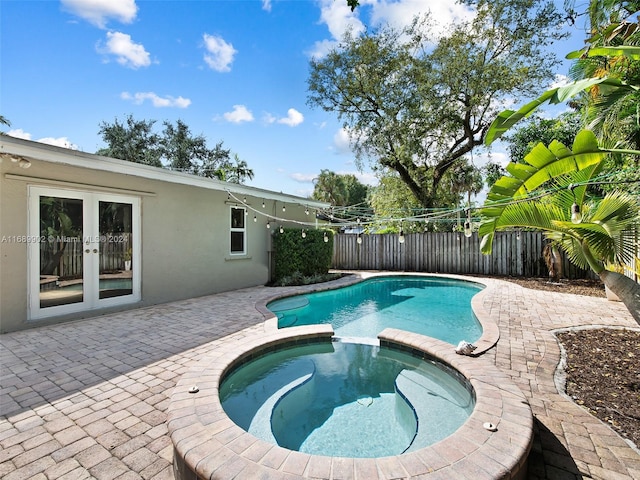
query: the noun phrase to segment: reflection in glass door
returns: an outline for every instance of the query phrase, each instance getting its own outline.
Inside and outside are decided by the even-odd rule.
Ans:
[[[39,242],[32,242],[29,246],[29,263],[30,285],[29,318],[40,318],[136,301],[140,299],[140,271],[139,198],[108,194],[70,191],[31,186],[30,195],[29,238],[37,238]]]
[[[39,240],[39,298],[40,308],[50,307],[75,303],[84,302],[84,261],[82,248],[83,230],[83,200],[79,198],[70,198],[46,196],[39,196],[40,231],[38,236]]]
[[[103,299],[132,294],[133,290],[132,279],[133,279],[132,262],[133,249],[132,242],[132,212],[133,206],[129,203],[120,203],[109,201],[99,201],[99,277],[99,298]]]

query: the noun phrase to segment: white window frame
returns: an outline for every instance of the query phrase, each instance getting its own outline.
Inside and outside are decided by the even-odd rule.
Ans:
[[[229,235],[230,242],[229,247],[230,255],[237,256],[246,255],[247,251],[246,216],[247,212],[245,207],[242,207],[234,205],[230,207],[230,237]],[[232,238],[234,233],[242,233],[243,239],[243,251],[233,251],[233,242]],[[243,225],[241,228],[233,226],[233,220],[234,210],[238,210],[242,211],[242,215]]]

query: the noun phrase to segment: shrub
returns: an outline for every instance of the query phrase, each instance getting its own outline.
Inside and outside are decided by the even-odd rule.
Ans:
[[[285,228],[282,233],[276,230],[273,234],[274,264],[274,283],[278,283],[286,277],[310,277],[326,275],[331,265],[333,250],[333,232],[326,230],[305,230],[306,235],[303,239],[301,229]],[[324,242],[325,234],[328,238],[328,242]]]

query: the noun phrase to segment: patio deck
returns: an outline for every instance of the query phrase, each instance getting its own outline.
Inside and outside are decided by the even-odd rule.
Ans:
[[[172,446],[166,423],[169,398],[179,378],[206,354],[220,347],[227,349],[243,338],[264,333],[264,318],[255,305],[268,297],[285,292],[311,290],[314,286],[290,288],[257,287],[117,313],[59,325],[0,335],[0,477],[5,480],[48,479],[172,479]],[[624,306],[604,299],[530,290],[500,280],[482,279],[489,287],[482,299],[482,308],[498,325],[501,337],[497,345],[483,355],[511,377],[529,401],[535,417],[536,434],[529,464],[529,479],[640,479],[640,454],[608,427],[557,391],[553,377],[561,354],[553,330],[592,325],[638,328]]]

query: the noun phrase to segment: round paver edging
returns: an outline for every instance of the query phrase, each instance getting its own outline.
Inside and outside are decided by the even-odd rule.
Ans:
[[[174,472],[177,480],[241,478],[283,479],[306,478],[425,478],[458,478],[471,474],[476,478],[497,479],[525,479],[526,463],[533,438],[533,417],[525,397],[510,379],[485,358],[456,355],[452,345],[424,336],[395,329],[386,329],[379,336],[381,345],[406,350],[428,359],[436,359],[456,370],[470,382],[476,397],[476,405],[470,417],[454,434],[431,446],[402,455],[377,458],[348,458],[316,456],[290,450],[259,440],[232,422],[223,410],[219,397],[219,386],[227,371],[261,353],[286,345],[316,341],[321,338],[328,340],[334,333],[329,325],[313,325],[266,332],[223,345],[206,356],[183,376],[176,386],[168,410],[168,429],[174,448]]]

